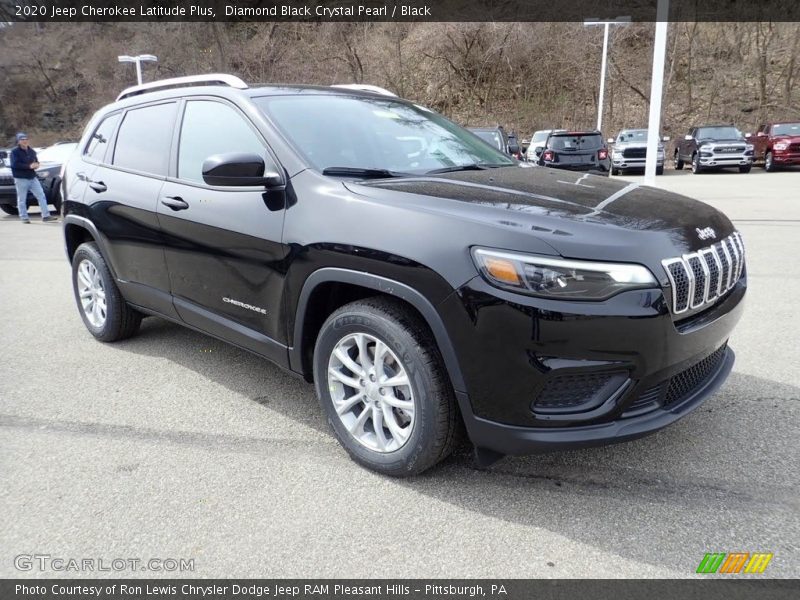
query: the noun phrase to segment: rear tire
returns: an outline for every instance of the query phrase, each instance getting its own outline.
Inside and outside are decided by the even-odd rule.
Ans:
[[[17,206],[12,205],[8,204],[4,204],[0,205],[0,210],[9,215],[15,215],[15,216],[19,214]]]
[[[674,166],[675,170],[683,170],[684,166],[684,161],[680,159],[680,156],[677,150],[676,151],[674,155]]]
[[[80,244],[73,257],[72,279],[74,293],[79,312],[86,327],[95,338],[104,342],[113,342],[125,339],[133,335],[138,331],[142,318],[142,314],[128,306],[117,286],[111,272],[94,241]]]
[[[389,476],[402,477],[419,474],[442,460],[452,452],[460,436],[461,423],[455,399],[440,355],[431,334],[422,320],[411,310],[400,302],[389,298],[371,298],[345,305],[330,315],[321,328],[314,351],[314,377],[318,398],[337,439],[354,461],[370,469]]]

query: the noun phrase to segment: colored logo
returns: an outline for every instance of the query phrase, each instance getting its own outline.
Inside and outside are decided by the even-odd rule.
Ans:
[[[773,557],[773,553],[706,553],[696,570],[697,573],[708,574],[719,573],[717,574],[763,573]]]

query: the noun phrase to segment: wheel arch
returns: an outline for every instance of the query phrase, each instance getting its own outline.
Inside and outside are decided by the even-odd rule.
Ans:
[[[113,264],[110,262],[105,240],[91,221],[86,218],[71,214],[65,216],[63,220],[64,226],[65,250],[68,260],[71,262],[78,247],[82,244],[88,242],[92,242],[96,243],[101,254],[115,279],[117,278],[116,271]]]
[[[294,315],[294,333],[289,350],[290,369],[302,374],[308,381],[312,379],[312,362],[310,358],[319,328],[332,310],[318,311],[319,301],[331,297],[326,293],[333,287],[344,291],[344,298],[348,302],[356,299],[378,295],[383,295],[401,300],[417,312],[431,330],[454,390],[458,392],[465,392],[465,383],[452,343],[442,320],[432,303],[420,292],[404,283],[374,274],[335,267],[325,267],[313,272],[304,282]]]

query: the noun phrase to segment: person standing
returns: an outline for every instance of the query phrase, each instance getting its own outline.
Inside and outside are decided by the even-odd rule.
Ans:
[[[27,198],[29,191],[37,200],[40,207],[43,221],[57,221],[56,217],[50,216],[47,200],[43,189],[36,174],[36,170],[39,166],[38,158],[35,151],[29,145],[29,140],[27,134],[21,132],[16,135],[17,146],[11,151],[10,164],[16,188],[19,214],[22,223],[29,224],[30,220],[27,210]]]

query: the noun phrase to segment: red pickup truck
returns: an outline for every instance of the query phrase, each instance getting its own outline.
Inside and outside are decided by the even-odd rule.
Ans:
[[[800,165],[800,122],[766,123],[759,128],[756,134],[747,136],[747,141],[754,145],[754,161],[763,161],[764,169],[771,172],[783,166]]]

